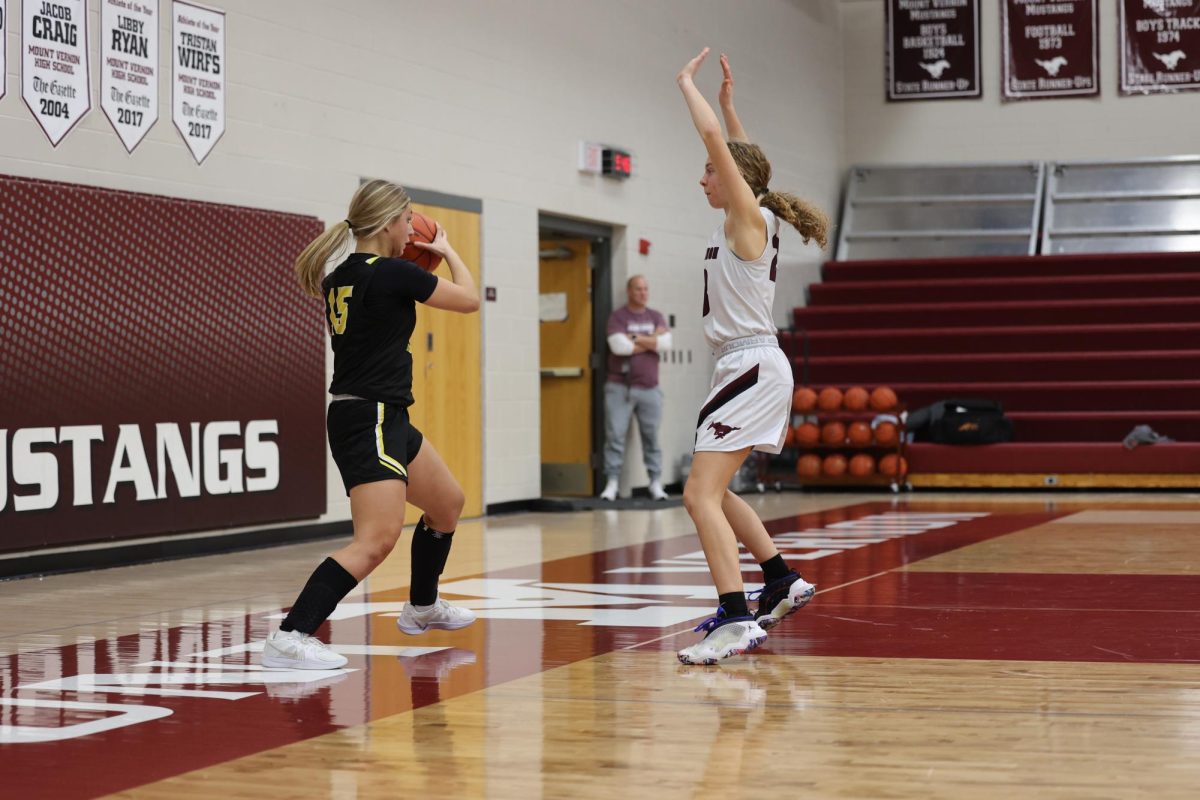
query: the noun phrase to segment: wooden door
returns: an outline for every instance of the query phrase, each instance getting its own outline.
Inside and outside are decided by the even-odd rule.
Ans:
[[[479,313],[465,315],[418,305],[417,322],[410,343],[413,360],[413,382],[414,406],[409,410],[412,421],[435,446],[464,490],[466,501],[462,516],[468,518],[482,515],[482,460],[481,317]],[[480,217],[478,213],[414,203],[413,209],[435,220],[446,230],[451,243],[470,269],[482,294],[480,267]],[[406,523],[415,523],[421,512],[410,505],[406,514]],[[449,268],[443,263],[437,270],[438,276],[449,280]]]
[[[541,307],[540,326],[541,406],[541,452],[543,493],[589,496],[593,493],[592,466],[592,402],[591,385],[592,321],[590,243],[587,239],[545,239],[540,241],[539,290]]]

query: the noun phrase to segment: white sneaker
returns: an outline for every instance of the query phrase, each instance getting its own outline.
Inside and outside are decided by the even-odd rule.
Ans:
[[[432,629],[456,630],[471,625],[476,619],[476,615],[469,610],[453,606],[440,598],[424,611],[418,611],[411,602],[406,604],[397,621],[398,628],[406,634],[417,635]]]
[[[607,501],[613,501],[616,499],[618,491],[618,479],[609,479],[604,489],[599,495],[600,499]]]
[[[693,645],[677,652],[678,660],[684,664],[695,664],[712,665],[723,659],[750,651],[758,647],[767,637],[767,633],[750,617],[739,617],[726,621],[724,617],[712,617],[695,630],[707,629],[705,638]]]
[[[261,661],[262,666],[269,668],[322,670],[331,670],[340,668],[348,664],[348,659],[332,650],[320,640],[296,630],[287,632],[277,629],[272,632],[264,643]]]
[[[649,494],[652,499],[657,500],[665,500],[669,499],[669,496],[662,486],[661,480],[652,480],[649,486]]]
[[[789,616],[809,603],[815,594],[816,588],[793,571],[786,576],[769,583],[756,593],[752,592],[747,599],[755,599],[756,594],[759,602],[759,607],[755,614],[756,620],[763,629],[769,631]]]

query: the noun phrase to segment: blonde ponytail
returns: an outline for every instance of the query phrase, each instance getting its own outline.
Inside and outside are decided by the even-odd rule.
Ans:
[[[806,243],[814,240],[823,250],[827,245],[829,221],[825,213],[816,206],[790,193],[773,191],[767,188],[772,174],[772,168],[761,148],[757,145],[738,140],[726,143],[743,178],[759,198],[759,205],[767,208],[798,231]]]
[[[399,185],[387,181],[375,179],[362,184],[352,198],[346,219],[335,224],[311,242],[295,261],[295,271],[300,285],[305,292],[315,297],[320,297],[322,281],[326,265],[345,245],[351,234],[362,239],[368,239],[384,229],[407,210],[411,201],[405,190]]]

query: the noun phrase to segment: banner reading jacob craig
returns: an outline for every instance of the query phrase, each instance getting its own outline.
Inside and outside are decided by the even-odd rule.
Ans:
[[[220,11],[177,0],[172,1],[173,120],[198,164],[203,162],[225,130],[225,66],[225,14]]]
[[[127,150],[131,154],[158,118],[159,79],[158,57],[159,51],[159,0],[101,0],[101,107]]]
[[[1200,88],[1200,0],[1118,0],[1120,12],[1119,30],[1120,42],[1120,91],[1122,95],[1194,91]]]
[[[24,0],[22,7],[22,97],[51,143],[56,146],[90,109],[90,88],[87,42],[87,0]]]
[[[896,101],[981,97],[978,0],[887,0],[886,48],[887,52],[887,100]]]
[[[1003,76],[1002,99],[1015,100],[1099,95],[1098,64],[1098,0],[1004,0],[1002,7],[1002,50]]]

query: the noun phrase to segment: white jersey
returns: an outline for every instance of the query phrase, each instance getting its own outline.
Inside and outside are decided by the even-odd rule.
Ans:
[[[777,331],[772,314],[775,293],[779,246],[779,220],[769,209],[759,207],[767,226],[767,244],[763,251],[754,261],[743,261],[735,255],[726,240],[723,223],[710,238],[705,257],[705,291],[703,305],[703,319],[705,338],[714,351],[723,343],[750,336],[774,335]]]

